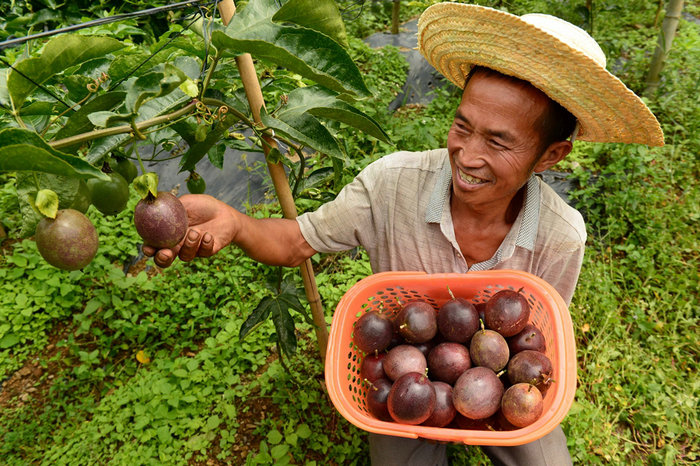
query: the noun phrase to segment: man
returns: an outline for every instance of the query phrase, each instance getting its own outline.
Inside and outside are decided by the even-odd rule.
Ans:
[[[331,202],[294,220],[276,219],[253,219],[208,196],[182,196],[192,225],[182,245],[170,250],[143,249],[160,266],[169,266],[178,255],[183,260],[209,256],[233,242],[254,259],[268,264],[294,266],[318,252],[332,252],[362,246],[368,251],[373,271],[418,270],[434,273],[492,269],[520,269],[549,281],[569,305],[581,267],[586,235],[582,217],[533,174],[549,169],[571,152],[573,138],[602,142],[633,142],[661,146],[664,140],[657,122],[645,104],[605,69],[605,56],[593,39],[580,29],[551,15],[516,16],[480,6],[446,3],[427,8],[419,22],[419,48],[430,63],[464,91],[447,138],[447,148],[417,153],[403,152],[389,155],[370,165]],[[445,445],[371,434],[370,447],[373,464],[446,464]],[[571,464],[563,431],[559,427],[538,441],[515,447],[483,447],[495,464]]]

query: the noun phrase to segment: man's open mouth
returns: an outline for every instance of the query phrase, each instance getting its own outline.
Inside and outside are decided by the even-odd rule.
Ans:
[[[479,184],[486,183],[487,181],[480,178],[477,178],[465,173],[461,170],[458,170],[460,178],[465,182],[468,184],[476,185]]]

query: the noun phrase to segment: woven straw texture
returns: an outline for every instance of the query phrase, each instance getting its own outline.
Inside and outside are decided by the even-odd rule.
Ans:
[[[647,106],[616,77],[591,58],[546,32],[514,15],[486,7],[453,3],[440,3],[427,8],[420,18],[418,26],[418,43],[420,51],[430,64],[458,87],[463,88],[466,76],[473,64],[481,65],[528,81],[566,108],[579,120],[580,129],[577,139],[593,142],[639,143],[654,146],[663,146],[663,135],[658,122]]]

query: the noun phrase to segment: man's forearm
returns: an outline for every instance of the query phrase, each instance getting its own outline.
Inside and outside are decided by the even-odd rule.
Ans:
[[[297,266],[317,252],[305,241],[296,220],[273,218],[257,219],[240,213],[239,220],[239,227],[232,242],[239,247],[250,257],[257,261],[270,265]]]

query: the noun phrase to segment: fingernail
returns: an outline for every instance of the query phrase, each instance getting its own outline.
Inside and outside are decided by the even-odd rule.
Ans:
[[[206,233],[203,239],[204,244],[205,243],[209,243],[212,239],[212,235],[208,233]]]
[[[199,234],[198,232],[194,230],[190,230],[190,231],[188,234],[188,239],[192,241],[198,240]]]

